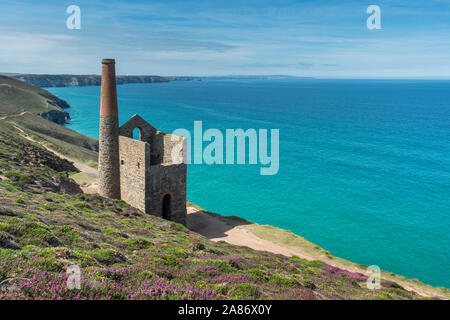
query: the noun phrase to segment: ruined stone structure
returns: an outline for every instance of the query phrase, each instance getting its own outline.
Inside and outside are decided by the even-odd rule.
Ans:
[[[183,160],[185,153],[185,139],[158,131],[138,115],[135,115],[119,128],[117,96],[115,78],[115,62],[111,59],[103,59],[102,66],[101,98],[100,113],[99,168],[99,193],[103,196],[115,199],[121,199],[133,206],[145,212],[184,224],[186,220],[186,185],[187,167]],[[133,139],[133,132],[135,128],[139,129],[139,140]]]

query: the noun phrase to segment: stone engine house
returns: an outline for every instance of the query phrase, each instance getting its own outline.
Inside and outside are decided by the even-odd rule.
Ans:
[[[110,198],[123,200],[129,204],[145,212],[184,224],[186,223],[186,186],[187,168],[184,159],[186,145],[184,138],[165,133],[157,130],[151,125],[138,115],[135,115],[119,128],[115,68],[115,61],[111,59],[102,59],[102,66],[99,145],[99,191],[100,195]],[[132,139],[135,128],[139,129],[139,140]]]

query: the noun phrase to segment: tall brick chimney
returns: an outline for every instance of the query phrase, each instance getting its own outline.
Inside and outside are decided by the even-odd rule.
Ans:
[[[119,138],[118,109],[116,83],[115,66],[115,59],[102,59],[102,66],[101,94],[100,111],[99,149],[99,194],[105,197],[116,199],[120,199],[120,175],[119,152]]]

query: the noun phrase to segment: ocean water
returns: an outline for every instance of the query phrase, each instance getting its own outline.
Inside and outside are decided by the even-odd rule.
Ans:
[[[160,130],[170,132],[178,128],[192,129],[194,120],[203,120],[203,128],[233,129],[237,128],[280,129],[280,167],[277,175],[261,177],[259,165],[188,165],[188,199],[209,210],[224,215],[237,215],[261,224],[270,224],[293,231],[340,257],[365,265],[378,265],[383,269],[438,286],[450,287],[450,81],[313,80],[291,79],[207,79],[199,81],[123,85],[118,87],[120,122],[124,123],[132,114],[139,114]],[[66,87],[47,89],[59,97],[68,101],[72,120],[67,127],[93,137],[98,138],[98,118],[100,87]]]

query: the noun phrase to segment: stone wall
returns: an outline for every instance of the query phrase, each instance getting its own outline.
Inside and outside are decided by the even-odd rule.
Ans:
[[[186,146],[184,138],[163,133],[157,130],[138,115],[134,115],[130,120],[120,127],[119,132],[120,183],[121,199],[144,212],[163,217],[163,200],[166,195],[170,196],[170,201],[166,201],[166,207],[170,207],[168,219],[184,224],[186,223],[186,184],[187,168],[182,156]],[[133,131],[136,127],[140,129],[140,140],[133,140]],[[172,159],[172,149],[178,147],[178,159]]]
[[[120,135],[119,140],[120,177],[120,181],[121,199],[133,206],[145,212],[148,212],[148,204],[146,192],[148,189],[150,162],[150,145],[144,142],[121,136]]]
[[[151,141],[152,136],[156,134],[157,130],[138,115],[133,115],[126,123],[121,126],[119,130],[119,134],[126,137],[133,138],[133,130],[138,128],[140,133],[140,138],[139,140],[147,142]]]
[[[184,224],[186,223],[186,184],[187,168],[186,164],[175,164],[171,165],[154,165],[150,166],[150,180],[148,192],[147,194],[149,198],[149,211],[156,216],[162,217],[163,207],[163,197],[167,194],[169,194],[171,198],[171,213],[170,220]]]
[[[161,132],[157,132],[157,134],[153,135],[151,141],[152,148],[151,153],[151,165],[160,164],[178,164],[182,162],[172,158],[172,154],[173,148],[178,146],[180,143],[184,143],[185,138]],[[182,158],[182,148],[179,148],[178,156],[180,156],[180,161]],[[184,144],[181,146],[184,147]]]

